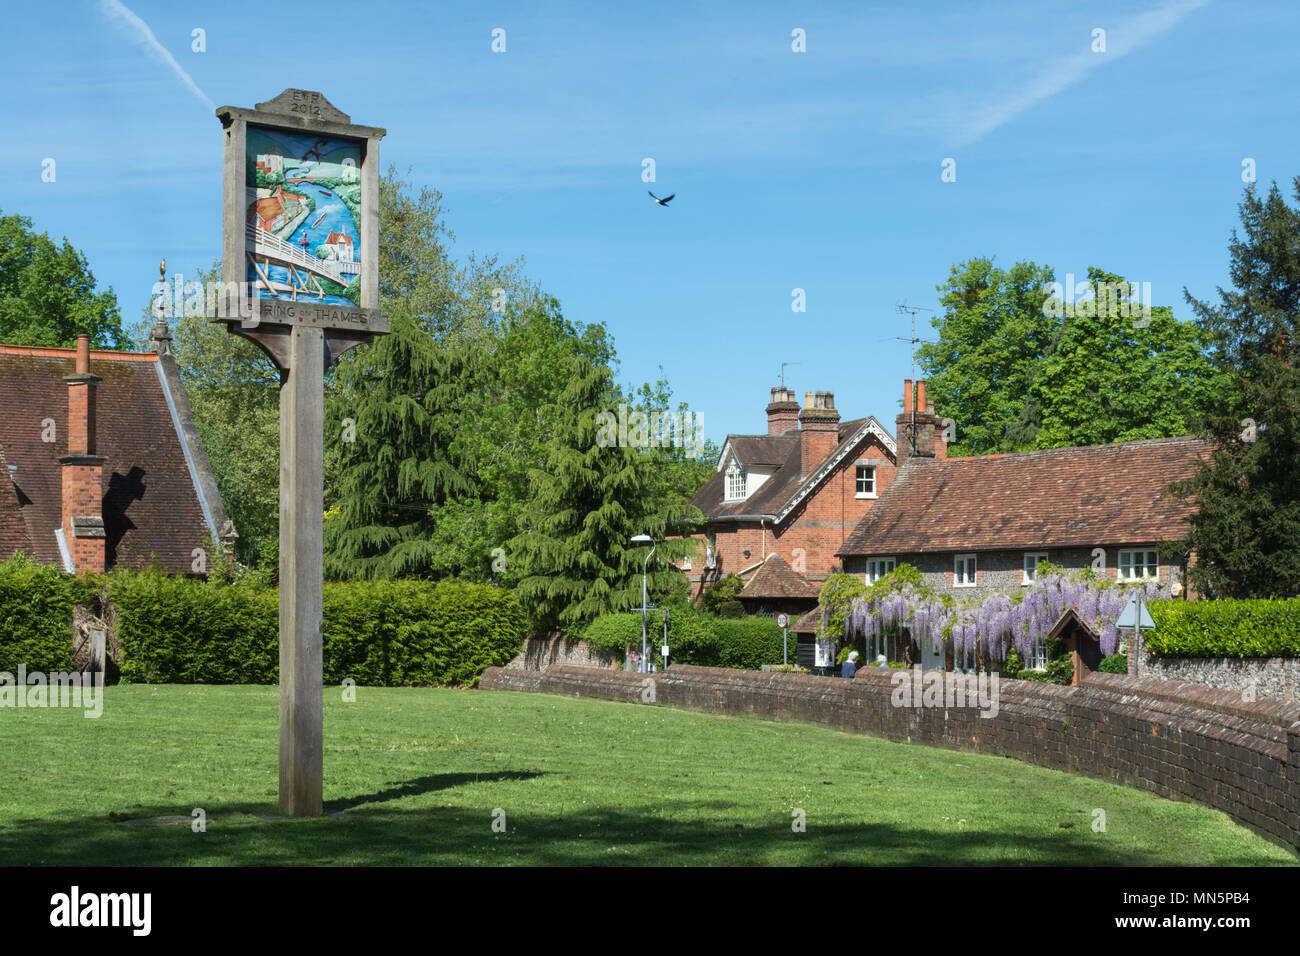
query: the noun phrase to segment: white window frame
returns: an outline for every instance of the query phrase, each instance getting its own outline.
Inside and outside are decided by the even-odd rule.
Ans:
[[[1023,669],[1040,671],[1045,670],[1048,662],[1046,640],[1041,637],[1031,645],[1030,650],[1023,663]]]
[[[876,489],[877,465],[859,464],[855,466],[855,499],[874,499],[878,497]],[[870,482],[870,491],[862,491],[861,486],[864,479],[861,475],[862,471],[867,471],[871,474],[867,480]]]
[[[746,489],[747,476],[744,468],[733,462],[725,472],[725,487],[724,492],[726,501],[739,501],[747,498]],[[740,487],[740,493],[736,496],[734,486],[738,480]]]
[[[1117,561],[1117,579],[1125,581],[1158,580],[1160,568],[1158,553],[1155,549],[1143,548],[1139,549],[1119,549]],[[1139,557],[1141,561],[1134,561],[1135,557]],[[1141,573],[1134,573],[1140,569]]]
[[[1036,569],[1039,563],[1048,562],[1049,553],[1045,551],[1035,551],[1033,552],[1025,552],[1023,556],[1022,573],[1023,571],[1022,584],[1028,586],[1034,582],[1036,575]],[[1033,569],[1031,572],[1031,560]]]
[[[867,559],[864,577],[865,583],[869,585],[878,581],[886,575],[896,569],[897,563],[896,556],[875,556]]]
[[[973,553],[954,555],[953,588],[972,588],[977,586],[978,576],[977,554]],[[964,580],[966,575],[966,564],[969,563],[969,580]]]

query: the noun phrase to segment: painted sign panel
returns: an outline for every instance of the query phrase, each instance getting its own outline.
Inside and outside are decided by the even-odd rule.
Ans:
[[[247,280],[258,297],[320,305],[358,306],[363,257],[361,246],[361,141],[248,124],[246,136],[246,239]]]

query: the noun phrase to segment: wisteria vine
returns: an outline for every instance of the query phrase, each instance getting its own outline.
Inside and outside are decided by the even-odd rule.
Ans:
[[[1133,588],[1141,588],[1147,600],[1169,597],[1168,585],[1154,580],[1116,586],[1111,582],[1051,573],[1040,575],[1017,599],[1003,592],[990,594],[981,601],[946,602],[909,583],[879,596],[853,599],[845,618],[845,640],[866,639],[906,629],[920,647],[928,640],[933,650],[939,652],[948,633],[956,653],[961,656],[976,650],[982,651],[986,660],[1004,660],[1012,645],[1025,660],[1067,608],[1074,604],[1081,616],[1100,633],[1101,652],[1107,656],[1115,653],[1119,638],[1115,622]]]

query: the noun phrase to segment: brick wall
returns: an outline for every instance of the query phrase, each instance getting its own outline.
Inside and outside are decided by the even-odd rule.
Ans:
[[[1240,693],[1121,675],[1091,674],[1082,686],[1069,687],[1010,680],[1000,682],[997,716],[982,717],[980,708],[912,708],[893,705],[895,671],[861,670],[854,680],[676,665],[656,676],[561,664],[538,672],[491,667],[480,680],[481,689],[520,690],[664,705],[715,713],[815,723],[905,741],[995,754],[1133,786],[1168,798],[1192,800],[1220,810],[1271,839],[1300,849],[1300,707],[1278,701],[1242,702]]]
[[[719,577],[744,570],[761,562],[766,554],[776,552],[790,565],[815,583],[823,582],[841,563],[836,553],[876,499],[856,497],[856,467],[859,462],[876,466],[876,495],[880,494],[895,476],[897,469],[889,460],[889,454],[876,436],[868,435],[834,472],[776,528],[753,522],[715,525],[718,567],[706,575],[703,568],[705,545],[704,535],[697,535],[697,554],[688,573],[692,596],[696,597]]]

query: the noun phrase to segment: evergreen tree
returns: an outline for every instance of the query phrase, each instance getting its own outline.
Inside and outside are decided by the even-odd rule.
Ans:
[[[669,562],[693,552],[693,541],[664,539],[666,534],[681,533],[688,506],[664,500],[654,493],[653,458],[639,449],[601,440],[600,412],[613,412],[625,398],[614,385],[611,371],[578,355],[566,361],[566,384],[554,407],[542,412],[556,424],[543,461],[531,470],[532,493],[521,521],[521,531],[507,549],[519,576],[516,594],[531,614],[533,627],[546,630],[593,618],[608,611],[624,611],[641,606],[641,573],[649,548],[631,544],[633,535],[648,534],[660,542],[649,569],[648,584],[654,594],[671,590],[678,575]],[[559,414],[561,408],[571,409],[573,414]]]
[[[1192,584],[1211,597],[1293,596],[1300,593],[1300,371],[1296,367],[1300,343],[1300,214],[1288,205],[1275,184],[1263,200],[1250,185],[1239,208],[1244,236],[1234,231],[1229,247],[1232,290],[1219,289],[1220,304],[1210,305],[1185,294],[1203,328],[1214,337],[1214,364],[1231,378],[1231,387],[1218,390],[1217,400],[1205,420],[1205,434],[1216,446],[1210,462],[1192,479],[1174,486],[1173,493],[1196,496],[1197,509],[1182,548],[1196,556],[1188,574]],[[1300,176],[1292,184],[1300,200]]]
[[[473,353],[465,348],[443,348],[409,316],[394,314],[391,333],[379,337],[336,371],[341,396],[331,398],[329,443],[338,445],[337,511],[326,518],[325,571],[329,577],[436,576],[443,565],[429,512],[456,497],[472,497],[475,490],[472,466],[451,452],[458,425],[458,414]]]

